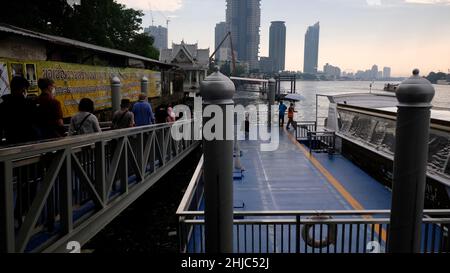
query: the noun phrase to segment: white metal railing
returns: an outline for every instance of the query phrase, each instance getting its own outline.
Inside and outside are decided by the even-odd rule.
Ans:
[[[172,138],[171,131],[172,124],[159,124],[150,126],[112,131],[97,134],[77,136],[46,142],[25,144],[21,146],[0,149],[0,252],[24,252],[63,251],[68,241],[75,240],[82,244],[93,236],[149,188],[199,144],[193,137],[194,130],[191,126],[191,139],[177,141]],[[187,121],[188,125],[193,126],[193,121]]]

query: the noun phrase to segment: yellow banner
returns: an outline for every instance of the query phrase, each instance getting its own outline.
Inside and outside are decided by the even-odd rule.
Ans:
[[[94,101],[96,110],[106,109],[111,107],[111,92],[110,79],[114,76],[119,77],[122,85],[121,90],[122,98],[127,98],[133,101],[138,101],[138,96],[141,92],[141,80],[145,75],[149,80],[149,86],[147,92],[148,97],[157,97],[161,95],[161,76],[160,72],[142,69],[102,67],[54,62],[37,62],[37,74],[38,78],[48,78],[54,80],[56,84],[56,97],[61,103],[64,115],[66,117],[74,115],[78,110],[78,103],[83,98],[89,98]]]
[[[119,68],[74,64],[59,62],[35,61],[20,61],[0,59],[0,63],[2,68],[0,75],[4,78],[9,75],[9,81],[14,75],[19,75],[23,76],[29,80],[31,85],[29,94],[38,94],[37,81],[40,78],[49,78],[56,82],[56,99],[61,102],[64,117],[70,117],[77,113],[79,101],[83,98],[89,98],[93,100],[95,104],[95,110],[100,110],[111,108],[111,92],[110,79],[115,76],[120,78],[122,86],[121,90],[122,98],[126,98],[136,102],[141,91],[141,79],[145,76],[149,81],[147,93],[147,97],[157,97],[161,96],[161,72],[143,69],[129,68]],[[0,87],[4,86],[2,94],[9,94],[9,86],[6,78],[4,84],[0,83]]]

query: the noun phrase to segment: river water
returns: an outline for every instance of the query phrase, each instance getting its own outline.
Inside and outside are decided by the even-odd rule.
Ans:
[[[296,85],[297,93],[305,97],[305,100],[296,103],[296,110],[298,111],[296,120],[315,120],[316,102],[316,94],[353,93],[369,92],[371,81],[297,81]],[[450,108],[450,85],[434,85],[436,93],[433,103],[434,106],[439,107]],[[235,97],[235,102],[244,104],[253,103],[267,103],[259,99],[259,95],[255,93],[245,93],[239,92]],[[319,97],[319,116],[326,115],[328,106],[328,100],[324,97]],[[383,92],[383,89],[386,83],[400,83],[398,82],[386,82],[378,81],[373,83],[372,89],[371,91],[376,93]],[[281,82],[281,90],[290,90],[290,82]]]

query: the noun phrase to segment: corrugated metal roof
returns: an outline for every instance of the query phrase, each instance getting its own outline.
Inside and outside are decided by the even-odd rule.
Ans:
[[[173,65],[165,63],[152,59],[141,56],[131,53],[119,50],[108,48],[87,43],[63,37],[50,35],[28,30],[6,24],[0,23],[0,32],[10,33],[27,37],[46,41],[52,43],[66,46],[70,46],[79,48],[92,50],[94,51],[126,57],[143,61],[152,63],[158,65],[169,67],[176,67]]]

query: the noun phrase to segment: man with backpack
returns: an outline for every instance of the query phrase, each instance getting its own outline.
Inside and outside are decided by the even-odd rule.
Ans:
[[[122,99],[121,104],[121,109],[115,112],[113,116],[112,123],[112,129],[121,129],[134,127],[135,123],[134,120],[134,116],[133,112],[129,111],[129,110],[131,103],[129,99]]]

